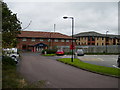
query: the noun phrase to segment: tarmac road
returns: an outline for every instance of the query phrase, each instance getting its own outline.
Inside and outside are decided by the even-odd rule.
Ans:
[[[42,56],[37,53],[22,53],[21,55],[22,59],[19,63],[19,70],[20,72],[25,78],[26,79],[31,82],[36,82],[42,80],[44,80],[46,83],[45,87],[48,88],[118,88],[118,78],[117,78],[106,76],[101,75],[85,71],[68,65],[62,63],[50,58]]]

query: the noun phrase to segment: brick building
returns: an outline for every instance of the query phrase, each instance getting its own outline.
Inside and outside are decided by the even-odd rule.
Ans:
[[[54,32],[46,32],[30,31],[21,31],[21,35],[20,33],[17,37],[19,44],[18,42],[17,48],[21,50],[25,50],[36,51],[40,51],[44,49],[51,48],[53,48],[57,46],[70,46],[72,42],[72,37],[70,36],[65,35],[60,33]],[[75,46],[75,43],[76,45],[75,40],[76,40],[75,37],[73,41]]]
[[[120,44],[120,36],[116,35],[111,35],[109,34],[105,35],[107,34],[103,34],[95,32],[82,32],[84,33],[80,33],[73,36],[78,39],[77,40],[76,43],[77,41],[77,45],[95,45],[99,46],[108,45],[118,45],[119,42]]]

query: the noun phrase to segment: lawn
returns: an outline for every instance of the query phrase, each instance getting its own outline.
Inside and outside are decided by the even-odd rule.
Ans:
[[[76,67],[90,71],[102,74],[107,75],[119,77],[120,75],[120,70],[119,72],[120,69],[116,68],[108,67],[95,65],[93,64],[85,63],[81,61],[78,59],[74,59],[74,62],[71,62],[71,58],[63,58],[59,59],[56,60],[60,61],[63,62],[63,63],[71,65]]]
[[[42,56],[55,56],[57,54],[45,54]]]

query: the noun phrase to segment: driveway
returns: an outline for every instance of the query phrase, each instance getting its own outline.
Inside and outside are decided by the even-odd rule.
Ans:
[[[37,53],[22,53],[21,55],[22,59],[19,63],[19,70],[20,72],[25,78],[26,79],[31,82],[36,82],[42,80],[46,81],[45,86],[45,87],[50,88],[118,88],[118,78],[117,78],[106,76],[101,75],[85,71],[68,65],[62,63],[50,58],[42,56]]]

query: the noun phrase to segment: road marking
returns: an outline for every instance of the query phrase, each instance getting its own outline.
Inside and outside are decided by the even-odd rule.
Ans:
[[[99,60],[104,61],[103,59],[99,58],[98,57]]]
[[[120,69],[120,68],[115,65],[112,65],[113,67],[118,68]]]

